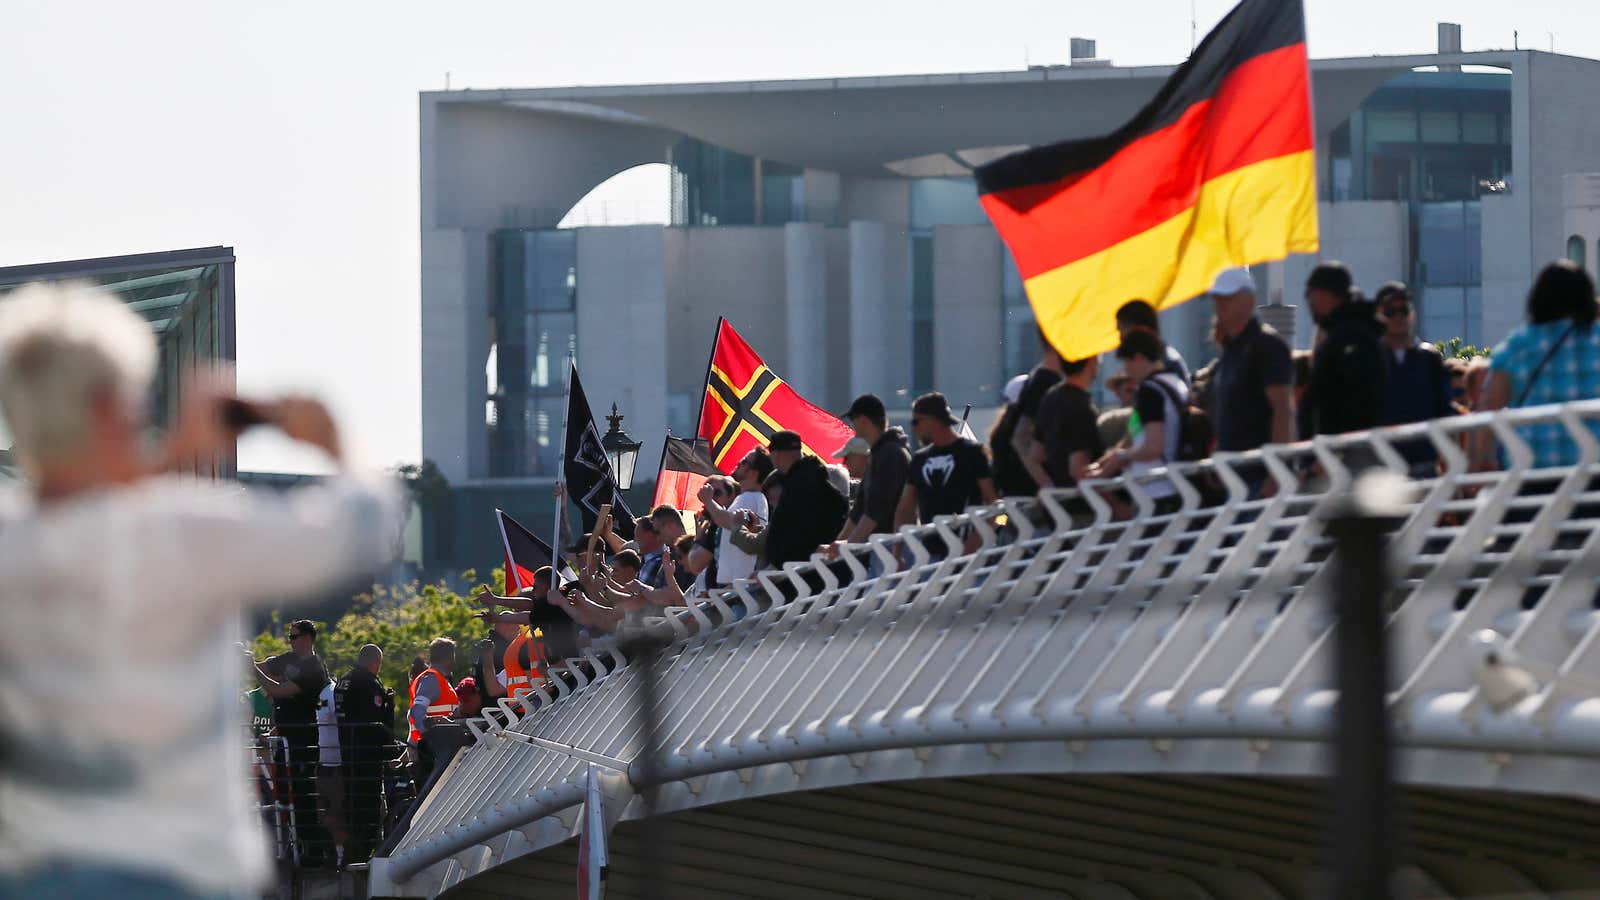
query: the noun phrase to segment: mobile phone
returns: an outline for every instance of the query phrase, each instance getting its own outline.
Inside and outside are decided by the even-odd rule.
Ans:
[[[255,404],[235,397],[220,401],[220,415],[224,426],[231,431],[239,433],[258,425],[264,424],[268,421],[263,411]]]

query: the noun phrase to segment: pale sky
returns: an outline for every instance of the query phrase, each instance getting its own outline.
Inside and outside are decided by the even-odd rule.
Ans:
[[[1190,0],[1121,0],[1115,3],[1012,0],[935,4],[920,0],[833,0],[759,5],[729,0],[657,2],[281,2],[275,3],[0,0],[0,123],[0,265],[224,244],[237,250],[238,375],[243,393],[306,387],[327,396],[348,427],[353,455],[365,463],[416,461],[420,451],[417,92],[445,86],[489,88],[1005,70],[1066,61],[1069,36],[1095,37],[1101,55],[1127,65],[1177,63],[1190,48]],[[1600,57],[1600,11],[1591,0],[1307,0],[1311,51],[1317,57],[1430,51],[1440,19],[1462,23],[1465,50],[1510,47],[1514,28],[1524,46],[1582,56]],[[267,441],[241,446],[241,469],[300,470],[315,462]],[[665,199],[641,194],[660,182],[636,177],[605,199],[613,219],[664,208]],[[1225,0],[1195,0],[1201,34],[1232,6]]]

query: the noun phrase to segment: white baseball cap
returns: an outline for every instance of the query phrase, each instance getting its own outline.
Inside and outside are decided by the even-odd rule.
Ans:
[[[1232,296],[1241,292],[1247,291],[1253,294],[1256,292],[1256,285],[1247,268],[1238,267],[1223,270],[1216,278],[1209,292],[1212,296]]]
[[[1009,380],[1002,391],[1002,396],[1006,403],[1015,404],[1020,400],[1021,393],[1029,378],[1029,374],[1020,374]]]

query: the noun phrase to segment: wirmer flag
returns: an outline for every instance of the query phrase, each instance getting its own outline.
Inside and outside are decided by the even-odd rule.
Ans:
[[[703,507],[697,495],[709,477],[720,474],[710,457],[708,442],[701,437],[691,441],[667,433],[665,440],[661,465],[657,480],[653,506],[668,504],[683,512],[698,513]]]
[[[709,445],[709,456],[719,471],[731,474],[744,455],[756,447],[766,447],[774,433],[788,429],[799,434],[805,450],[824,459],[853,436],[853,430],[842,422],[839,417],[807,401],[778,377],[724,319],[719,321],[711,361],[709,365],[698,433]]]
[[[982,204],[1013,255],[1040,326],[1055,347],[1068,359],[1082,359],[1117,346],[1114,312],[1125,302],[1141,298],[1162,309],[1203,294],[1220,270],[1318,251],[1314,139],[1302,0],[1243,0],[1207,37],[1140,113],[1112,135],[1033,148],[1000,159],[976,170]]]

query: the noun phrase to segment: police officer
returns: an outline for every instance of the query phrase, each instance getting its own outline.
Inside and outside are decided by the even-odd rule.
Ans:
[[[350,838],[346,862],[365,862],[382,840],[381,825],[385,818],[383,786],[384,767],[394,757],[391,727],[395,717],[394,691],[381,685],[378,676],[383,660],[382,650],[374,644],[366,644],[359,652],[357,663],[336,685],[335,694],[348,795],[347,812]]]

